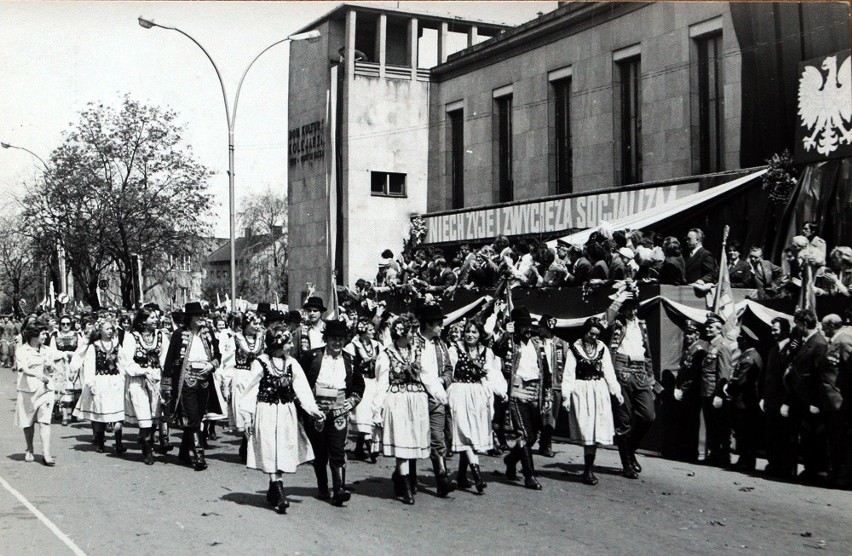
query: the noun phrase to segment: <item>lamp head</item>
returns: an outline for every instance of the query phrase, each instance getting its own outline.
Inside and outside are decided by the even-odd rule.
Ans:
[[[314,42],[321,37],[321,32],[318,30],[312,30],[307,32],[295,34],[288,37],[292,41],[305,41]]]
[[[0,142],[0,147],[5,148],[3,149],[8,149],[12,146],[9,144],[4,142]]]
[[[155,26],[156,24],[151,20],[146,19],[141,16],[138,17],[138,22],[140,26],[146,29],[149,29]]]

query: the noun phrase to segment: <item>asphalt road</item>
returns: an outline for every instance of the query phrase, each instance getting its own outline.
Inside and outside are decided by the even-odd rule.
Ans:
[[[265,505],[266,476],[237,463],[237,437],[223,434],[209,452],[209,470],[200,473],[179,465],[174,454],[149,467],[142,463],[133,428],[127,431],[129,452],[122,459],[114,455],[111,438],[107,455],[94,452],[89,424],[53,425],[55,468],[23,462],[24,443],[22,431],[14,427],[14,381],[11,371],[0,369],[0,522],[0,554],[71,554],[74,544],[85,554],[223,554],[272,552],[278,554],[363,554],[380,552],[413,554],[460,551],[471,553],[597,553],[620,554],[680,553],[715,554],[725,550],[779,554],[809,554],[816,550],[852,555],[852,493],[770,481],[761,477],[639,456],[645,470],[639,480],[628,480],[617,474],[617,453],[603,449],[598,455],[600,484],[594,488],[579,483],[583,450],[570,444],[556,444],[557,456],[552,459],[537,458],[543,490],[537,493],[503,480],[499,459],[483,457],[482,467],[490,484],[484,495],[458,491],[446,499],[437,498],[426,460],[419,463],[422,488],[413,507],[392,499],[391,461],[380,459],[377,464],[350,462],[347,471],[354,497],[344,509],[316,499],[312,469],[306,465],[284,480],[292,505],[287,515],[278,515]],[[36,434],[36,455],[42,454]]]

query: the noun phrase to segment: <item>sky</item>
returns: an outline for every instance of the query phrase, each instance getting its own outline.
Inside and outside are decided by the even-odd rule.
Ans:
[[[31,150],[44,160],[61,144],[63,131],[67,130],[90,101],[118,107],[125,93],[141,102],[175,110],[185,129],[184,138],[198,160],[216,173],[209,186],[215,202],[213,230],[217,237],[228,237],[228,131],[222,92],[212,66],[198,47],[178,33],[157,28],[145,30],[136,23],[139,16],[185,31],[205,47],[219,68],[231,103],[241,74],[254,57],[267,46],[291,34],[332,10],[340,2],[150,2],[84,2],[29,0],[21,2],[0,1],[0,141]],[[269,49],[254,65],[243,83],[235,126],[235,184],[237,212],[242,200],[269,188],[286,191],[287,169],[287,96],[288,44]],[[490,2],[368,2],[443,15],[448,14],[510,24],[520,24],[556,8],[556,2]],[[0,149],[0,214],[6,215],[16,210],[27,185],[40,176],[41,164],[35,157],[18,149]]]

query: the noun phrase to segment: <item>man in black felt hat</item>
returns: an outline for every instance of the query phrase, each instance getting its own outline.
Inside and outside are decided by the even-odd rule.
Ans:
[[[618,293],[606,313],[606,319],[610,326],[610,339],[609,346],[613,361],[613,366],[623,394],[624,403],[612,405],[615,424],[615,441],[618,448],[623,470],[622,475],[635,480],[642,469],[636,457],[636,452],[645,434],[651,427],[655,419],[655,402],[654,387],[656,382],[651,354],[647,325],[644,320],[638,318],[639,301],[636,292],[628,289]]]
[[[565,356],[569,348],[567,342],[554,335],[556,323],[556,318],[548,314],[543,314],[538,323],[539,336],[552,374],[552,396],[553,400],[551,411],[544,418],[543,426],[539,443],[539,454],[545,457],[551,458],[555,456],[552,446],[552,437],[562,406],[562,393],[561,386],[565,362]]]
[[[723,391],[729,403],[729,413],[736,441],[736,446],[739,457],[733,468],[743,471],[755,471],[758,426],[760,422],[760,412],[758,394],[758,379],[763,369],[763,360],[755,348],[760,344],[757,336],[747,325],[742,325],[738,340],[738,344],[741,354]]]
[[[550,414],[552,405],[552,378],[546,355],[541,342],[535,334],[529,311],[523,307],[515,307],[510,314],[510,321],[506,326],[505,332],[494,345],[494,353],[503,359],[503,373],[507,378],[509,402],[508,418],[503,425],[509,438],[515,438],[516,442],[504,459],[506,466],[506,479],[517,480],[516,463],[521,462],[525,488],[541,491],[542,485],[536,480],[532,449],[542,428],[544,418]]]
[[[300,328],[293,333],[293,350],[292,355],[301,363],[310,360],[311,356],[310,352],[321,348],[325,346],[325,342],[323,333],[325,325],[322,316],[327,310],[321,297],[315,296],[308,297],[303,306],[303,312],[307,315]]]
[[[179,458],[183,463],[192,464],[196,472],[206,469],[201,431],[202,419],[207,412],[222,413],[215,390],[215,385],[212,374],[222,361],[217,339],[204,324],[207,314],[199,302],[189,302],[184,309],[185,325],[172,334],[162,373],[161,388],[162,396],[167,405],[169,417],[177,421],[184,430],[179,454]]]
[[[260,316],[265,327],[267,323],[269,313],[272,311],[270,303],[266,302],[261,302],[257,304],[256,314]]]
[[[446,390],[452,382],[453,369],[448,350],[440,336],[444,319],[443,309],[438,304],[425,304],[419,309],[417,316],[420,323],[420,332],[418,339],[421,344],[421,379],[429,397],[430,441],[430,457],[436,479],[437,493],[443,498],[456,489],[456,482],[452,480],[446,467],[447,445],[445,432],[447,428],[449,413],[447,406],[448,401]],[[412,470],[413,463],[409,462],[409,476],[416,477],[416,470]]]
[[[304,366],[305,375],[313,391],[318,406],[325,415],[325,419],[319,426],[314,419],[304,419],[305,429],[314,450],[314,466],[320,499],[329,499],[327,465],[331,468],[333,489],[331,499],[334,506],[342,506],[352,496],[345,486],[345,445],[348,433],[349,414],[361,401],[365,385],[363,377],[357,367],[353,365],[351,355],[343,350],[347,336],[346,322],[339,320],[326,320],[324,332],[325,346],[312,352],[312,357]]]

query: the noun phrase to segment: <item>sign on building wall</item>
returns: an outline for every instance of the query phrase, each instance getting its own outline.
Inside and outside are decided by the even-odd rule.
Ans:
[[[834,158],[847,157],[852,156],[852,60],[849,49],[832,55],[806,61],[799,64],[798,104],[796,137],[795,162],[804,163]]]
[[[289,130],[288,135],[288,151],[289,165],[293,165],[323,158],[325,153],[325,118]]]
[[[508,236],[565,232],[574,229],[584,229],[598,225],[602,221],[611,221],[670,203],[677,199],[698,191],[698,182],[680,184],[660,187],[610,192],[583,196],[545,200],[441,215],[423,216],[428,231],[424,243],[435,243],[487,239],[502,235]]]

